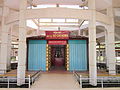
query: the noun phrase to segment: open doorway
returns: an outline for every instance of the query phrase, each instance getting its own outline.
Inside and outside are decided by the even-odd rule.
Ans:
[[[66,70],[66,52],[65,54],[66,50],[66,45],[50,45],[49,47],[51,48],[50,53],[49,57],[50,55],[50,62],[51,64],[49,70],[54,71],[54,70],[57,71],[62,70],[62,71]]]

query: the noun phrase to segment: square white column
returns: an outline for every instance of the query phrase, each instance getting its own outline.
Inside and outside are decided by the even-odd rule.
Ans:
[[[26,14],[27,4],[27,0],[20,0],[20,4],[19,19],[19,40],[18,55],[18,61],[17,76],[17,85],[19,85],[19,86],[25,83],[25,79],[26,65]]]
[[[7,69],[8,53],[9,49],[8,48],[8,37],[9,25],[7,25],[5,24],[5,20],[9,13],[9,9],[5,4],[5,0],[3,3],[3,8],[2,19],[1,32],[1,44],[0,57],[0,74],[2,74],[6,73]]]
[[[107,29],[105,36],[106,40],[105,43],[106,41],[106,53],[107,65],[109,73],[109,74],[114,75],[116,74],[116,65],[115,50],[115,28],[114,19],[114,15],[112,6],[111,5],[108,9],[107,7],[107,14],[110,18],[111,16],[111,24],[110,25],[106,25],[106,29]]]
[[[97,84],[97,74],[96,59],[96,13],[95,0],[88,0],[88,6],[91,11],[92,11],[91,15],[92,13],[92,17],[90,17],[89,24],[89,72],[90,84],[94,86],[98,85]]]

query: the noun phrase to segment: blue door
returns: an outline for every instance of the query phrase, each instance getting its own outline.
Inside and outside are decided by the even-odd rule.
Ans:
[[[86,40],[70,40],[68,41],[69,45],[69,68],[72,72],[74,70],[79,71],[83,71],[87,70],[87,44]]]
[[[29,40],[28,51],[28,70],[32,70],[36,71],[41,69],[41,70],[45,71],[46,69],[46,42],[47,44],[46,40]]]

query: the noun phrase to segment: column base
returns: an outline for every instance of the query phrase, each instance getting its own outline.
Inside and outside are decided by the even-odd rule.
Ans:
[[[1,75],[6,73],[6,70],[0,70],[0,75]]]
[[[116,75],[116,71],[114,70],[109,70],[109,74],[112,75]]]
[[[90,80],[89,84],[93,86],[97,86],[97,79],[96,78],[94,79],[90,79]]]

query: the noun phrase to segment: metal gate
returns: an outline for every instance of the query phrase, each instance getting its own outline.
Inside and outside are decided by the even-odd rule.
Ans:
[[[28,70],[40,70],[40,69],[44,71],[46,71],[46,45],[47,41],[45,40],[29,40],[29,41],[28,45],[29,43],[28,47]]]
[[[72,71],[72,70],[83,71],[87,70],[87,44],[86,40],[70,40],[68,41],[69,45],[69,70]]]

